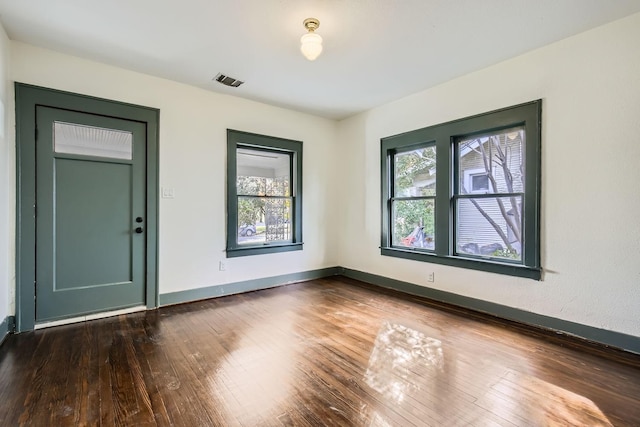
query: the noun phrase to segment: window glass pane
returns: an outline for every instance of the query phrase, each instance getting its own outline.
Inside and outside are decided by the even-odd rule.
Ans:
[[[278,196],[291,196],[291,189],[290,170],[291,164],[290,160],[291,156],[289,153],[281,153],[272,151],[258,150],[243,148],[237,148],[237,194],[241,195]]]
[[[240,196],[238,199],[238,229],[237,234],[238,244],[243,245],[252,245],[273,242],[292,242],[291,212],[292,198],[244,197]]]
[[[471,177],[471,190],[475,192],[480,191],[488,191],[489,187],[489,181],[488,176],[485,172],[481,174],[473,175]]]
[[[404,246],[428,249],[434,250],[434,224],[435,220],[434,211],[434,199],[424,199],[422,200],[396,200],[392,202],[392,218],[393,223],[392,238],[392,244],[395,246]]]
[[[54,122],[54,152],[59,153],[85,155],[130,160],[132,159],[133,137],[131,132],[80,125],[60,122]]]
[[[436,172],[436,151],[435,146],[431,146],[407,152],[398,153],[394,155],[394,163],[395,167],[394,176],[394,197],[400,197],[423,196],[435,196]]]
[[[460,140],[457,144],[457,154],[459,169],[459,187],[458,194],[483,193],[511,193],[524,192],[524,155],[525,133],[523,127],[516,127],[497,132]]]
[[[456,208],[457,218],[456,246],[458,254],[465,254],[509,260],[520,261],[522,257],[521,249],[522,235],[522,197],[502,197],[458,199]]]

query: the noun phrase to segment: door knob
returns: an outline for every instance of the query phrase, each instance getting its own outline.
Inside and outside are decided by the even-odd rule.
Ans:
[[[135,230],[135,232],[139,234],[143,232],[143,228],[141,227],[137,227]]]
[[[143,218],[139,216],[139,218],[138,216],[135,220],[136,223],[141,223],[143,222]]]

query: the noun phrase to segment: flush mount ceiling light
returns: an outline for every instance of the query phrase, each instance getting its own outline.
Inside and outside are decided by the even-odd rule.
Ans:
[[[313,61],[320,55],[323,49],[322,44],[322,37],[314,32],[319,26],[319,20],[312,18],[308,18],[303,21],[303,26],[307,29],[308,33],[303,35],[300,40],[301,42],[301,52],[308,60]]]

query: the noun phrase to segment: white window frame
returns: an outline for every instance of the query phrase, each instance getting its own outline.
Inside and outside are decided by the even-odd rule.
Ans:
[[[492,183],[490,179],[488,179],[488,189],[484,190],[473,190],[472,182],[473,183],[472,177],[480,175],[488,175],[485,168],[478,168],[474,169],[469,169],[464,171],[464,187],[469,194],[482,194],[487,193],[492,191]]]

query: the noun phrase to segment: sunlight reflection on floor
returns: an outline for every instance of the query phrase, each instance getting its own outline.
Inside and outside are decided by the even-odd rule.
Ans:
[[[420,380],[415,374],[427,368],[437,370],[441,370],[443,366],[443,354],[440,341],[426,336],[417,330],[398,324],[384,322],[376,338],[364,379],[367,384],[378,392],[398,403],[402,402],[407,392],[421,390]]]
[[[384,321],[377,335],[364,377],[364,382],[387,399],[404,406],[410,401],[428,396],[433,402],[429,409],[430,421],[437,424],[467,422],[473,424],[494,421],[484,418],[489,416],[519,425],[550,426],[595,426],[612,427],[611,423],[594,402],[587,398],[538,378],[523,373],[510,366],[505,365],[498,359],[483,358],[481,363],[477,364],[455,359],[455,355],[448,354],[446,364],[442,342],[406,325]],[[367,416],[370,425],[383,426],[388,424],[380,414],[373,412]],[[479,398],[468,401],[461,399],[466,385],[476,388]],[[474,378],[473,372],[478,374],[479,381],[465,382],[465,379]],[[361,414],[367,413],[362,407]],[[463,375],[459,382],[458,374]]]
[[[502,395],[498,402],[499,406],[509,406],[515,404],[510,410],[518,410],[521,415],[527,414],[527,421],[536,425],[553,426],[603,426],[612,427],[611,423],[594,402],[587,398],[538,378],[514,372],[510,372],[491,388]],[[520,402],[528,402],[525,408]]]

